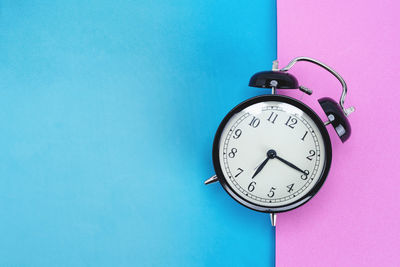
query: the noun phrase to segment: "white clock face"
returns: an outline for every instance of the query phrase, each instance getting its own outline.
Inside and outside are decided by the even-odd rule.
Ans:
[[[316,124],[309,115],[297,107],[287,103],[272,101],[266,101],[251,105],[233,115],[226,124],[221,134],[219,142],[219,159],[222,172],[231,189],[240,197],[248,202],[265,207],[285,206],[297,201],[307,194],[316,184],[323,173],[326,159],[324,139]]]

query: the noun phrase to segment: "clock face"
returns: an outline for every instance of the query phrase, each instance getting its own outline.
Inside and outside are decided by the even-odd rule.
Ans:
[[[322,185],[328,172],[331,161],[331,146],[327,132],[322,122],[311,109],[294,99],[287,97],[273,95],[257,97],[244,102],[232,110],[223,121],[217,133],[214,145],[213,156],[217,174],[222,184],[229,194],[245,206],[262,211],[278,212],[292,209],[303,204],[313,196]]]

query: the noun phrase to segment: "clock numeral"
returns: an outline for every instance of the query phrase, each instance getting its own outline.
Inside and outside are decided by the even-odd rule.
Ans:
[[[275,187],[271,187],[271,188],[268,194],[266,195],[271,198],[275,195],[274,189],[275,190],[277,189]]]
[[[236,178],[237,177],[243,172],[243,169],[239,168],[237,168],[238,172],[234,177]]]
[[[236,129],[238,130],[235,130],[233,138],[236,139],[237,139],[241,136],[242,132],[242,130],[240,129]]]
[[[303,180],[307,180],[309,173],[308,169],[307,171],[306,169],[302,175],[301,176],[302,181]]]
[[[292,117],[293,116],[289,116],[289,117],[286,123],[284,124],[287,126],[288,126],[293,129],[295,127],[293,126],[297,124],[297,119]]]
[[[314,157],[316,153],[315,150],[310,150],[309,153],[310,155],[306,157],[307,159],[311,161],[313,157]]]
[[[248,191],[251,192],[253,192],[255,188],[256,182],[254,181],[250,183],[248,187]]]
[[[273,111],[267,120],[268,121],[274,124],[278,116],[278,114],[275,114]]]
[[[237,152],[237,149],[236,148],[232,148],[231,150],[232,151],[228,153],[228,155],[230,158],[234,158]]]
[[[294,184],[294,183],[287,186],[288,190],[287,192],[289,192],[289,193],[294,190],[293,189]]]
[[[260,123],[260,119],[255,117],[254,115],[250,123],[248,124],[254,128],[258,127]]]
[[[308,131],[306,131],[306,132],[302,138],[301,139],[303,142],[308,133]]]

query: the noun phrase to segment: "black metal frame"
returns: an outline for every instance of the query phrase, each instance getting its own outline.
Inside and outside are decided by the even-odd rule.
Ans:
[[[332,158],[332,149],[329,135],[323,122],[313,110],[303,103],[290,97],[279,95],[261,95],[247,100],[234,107],[224,118],[218,128],[214,139],[212,155],[214,167],[218,180],[227,193],[239,203],[251,209],[262,212],[275,213],[288,211],[298,207],[304,204],[312,198],[319,190],[325,181],[330,169]],[[254,104],[262,102],[267,102],[269,101],[276,101],[290,104],[304,111],[314,121],[321,133],[325,147],[326,160],[324,164],[322,173],[314,187],[303,197],[288,205],[276,206],[263,206],[255,204],[244,199],[231,188],[226,179],[222,171],[219,155],[220,139],[223,131],[228,121],[233,115]]]

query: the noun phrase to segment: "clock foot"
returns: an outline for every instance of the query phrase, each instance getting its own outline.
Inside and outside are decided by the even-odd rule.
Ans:
[[[271,224],[274,228],[276,225],[276,219],[277,215],[274,213],[270,213]]]
[[[207,185],[218,181],[218,177],[215,175],[205,181],[204,183]]]

